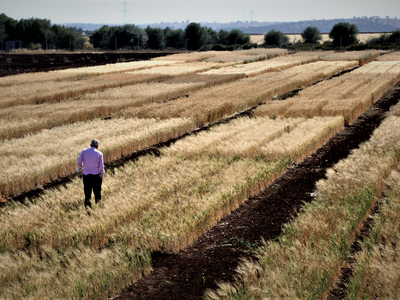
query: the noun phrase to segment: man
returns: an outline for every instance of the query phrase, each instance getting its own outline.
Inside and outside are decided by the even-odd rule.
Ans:
[[[87,206],[91,208],[91,200],[92,189],[95,196],[95,202],[98,203],[101,199],[101,190],[102,180],[104,173],[103,154],[97,150],[99,144],[98,140],[95,139],[91,141],[90,148],[82,150],[82,151],[78,160],[78,164],[79,168],[83,168],[83,179],[85,198],[85,207]]]

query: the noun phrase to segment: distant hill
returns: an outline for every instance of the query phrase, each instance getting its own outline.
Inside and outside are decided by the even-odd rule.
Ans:
[[[238,29],[245,33],[258,34],[264,34],[273,29],[278,30],[284,33],[288,33],[297,34],[302,32],[308,26],[317,26],[322,33],[329,33],[334,25],[340,22],[347,22],[351,24],[355,24],[358,28],[360,32],[391,32],[400,29],[400,19],[394,18],[380,18],[375,16],[373,17],[356,17],[349,19],[312,20],[307,21],[291,22],[241,22],[241,21],[226,23],[213,23],[201,22],[201,26],[211,27],[218,32],[221,29],[227,30]],[[179,22],[171,23],[164,22],[153,24],[134,24],[140,27],[144,28],[148,26],[161,28],[170,27],[176,29],[185,29],[189,22],[189,21],[178,23]],[[72,27],[81,28],[85,31],[92,31],[97,29],[104,25],[114,26],[119,24],[105,24],[71,23],[58,24]]]

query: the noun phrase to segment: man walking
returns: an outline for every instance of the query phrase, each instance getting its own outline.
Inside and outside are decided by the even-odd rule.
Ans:
[[[90,148],[82,150],[82,151],[78,160],[78,166],[83,169],[83,179],[85,198],[85,207],[87,206],[91,208],[91,200],[92,189],[95,196],[95,202],[98,203],[101,199],[101,190],[102,180],[104,173],[103,154],[97,150],[99,144],[98,140],[95,139],[91,141]]]

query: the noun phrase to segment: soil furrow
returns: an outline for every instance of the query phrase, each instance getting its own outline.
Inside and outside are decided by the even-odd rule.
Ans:
[[[353,123],[337,134],[313,154],[299,164],[295,165],[268,187],[256,196],[252,197],[229,215],[225,217],[185,250],[178,253],[163,253],[157,252],[152,254],[152,263],[153,271],[148,276],[126,288],[118,295],[118,299],[202,299],[206,289],[213,289],[218,288],[216,282],[231,281],[235,274],[235,270],[242,258],[255,258],[253,254],[253,248],[260,244],[262,239],[269,240],[276,238],[282,231],[283,225],[294,218],[305,202],[311,202],[316,182],[325,177],[326,169],[331,167],[340,160],[346,158],[352,149],[358,148],[360,144],[368,140],[373,132],[381,123],[391,106],[397,104],[400,98],[400,81],[364,113],[356,119]]]

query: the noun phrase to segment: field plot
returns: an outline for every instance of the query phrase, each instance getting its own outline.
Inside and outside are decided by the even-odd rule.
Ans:
[[[380,56],[381,57],[376,58],[377,61],[400,61],[400,51],[395,51],[397,52],[394,52]]]
[[[248,62],[269,59],[278,56],[283,55],[287,55],[288,51],[284,49],[250,49],[248,50],[232,51],[226,52],[216,51],[196,52],[177,54],[171,55],[167,57],[162,57],[153,59],[153,61],[165,61],[167,60],[176,61],[193,62],[198,61],[221,62],[234,62],[238,63],[242,62]]]
[[[177,119],[159,122],[150,119],[144,120],[130,120],[118,119],[105,121],[99,120],[59,127],[52,130],[45,130],[35,135],[31,135],[24,138],[4,142],[0,144],[0,155],[2,159],[0,163],[0,194],[6,196],[15,195],[34,188],[62,176],[68,175],[76,172],[76,161],[81,150],[88,147],[88,142],[96,135],[102,142],[102,150],[105,162],[110,162],[124,155],[130,154],[138,150],[181,135],[194,129],[196,125],[190,120]]]
[[[57,103],[46,103],[39,105],[23,105],[6,108],[0,111],[0,140],[24,137],[27,133],[35,133],[43,129],[50,129],[59,126],[66,125],[81,121],[87,121],[96,118],[107,117],[118,113],[122,110],[131,107],[139,107],[150,103],[166,101],[176,98],[206,87],[210,87],[221,84],[237,80],[243,77],[243,74],[214,75],[204,75],[204,73],[199,73],[170,79],[160,82],[155,82],[125,86],[113,89],[86,94],[81,96]]]
[[[21,74],[12,76],[0,77],[0,87],[4,87],[16,85],[20,85],[29,83],[49,81],[54,81],[58,82],[63,81],[70,81],[81,80],[89,77],[112,73],[121,73],[127,71],[132,71],[161,66],[170,65],[181,62],[167,61],[139,61],[137,62],[131,62],[99,66],[76,68],[55,71],[34,73]]]
[[[203,125],[209,123],[259,104],[279,94],[287,92],[300,87],[304,87],[314,82],[325,78],[344,70],[357,66],[359,62],[317,62],[290,68],[281,72],[271,72],[261,75],[249,78],[242,79],[236,82],[227,84],[197,92],[187,98],[158,104],[152,104],[137,108],[129,108],[123,112],[124,117],[143,118],[158,118],[162,119],[182,117],[194,119],[197,125]]]
[[[0,111],[0,140],[22,137],[29,133],[34,133],[44,129],[50,129],[58,126],[65,125],[80,121],[84,121],[99,117],[106,117],[118,113],[122,110],[131,107],[139,107],[151,103],[164,101],[182,96],[186,96],[200,89],[234,81],[243,77],[259,75],[265,72],[280,71],[284,69],[318,60],[323,54],[300,52],[294,55],[277,57],[273,59],[259,62],[244,64],[212,70],[192,75],[181,76],[160,82],[130,85],[83,95],[58,103],[46,103],[39,105],[33,104],[7,108]],[[142,70],[143,73],[152,72],[149,70]],[[156,68],[156,72],[160,72],[160,68]],[[329,76],[329,66],[327,76]]]
[[[367,63],[373,60],[378,57],[382,54],[384,53],[384,51],[376,50],[364,50],[364,51],[342,52],[338,53],[334,53],[330,55],[325,56],[320,60],[335,61],[341,61],[346,60],[348,61],[355,60],[359,61],[360,65],[366,64]]]
[[[5,87],[0,90],[0,108],[5,108],[18,105],[35,104],[59,102],[59,101],[79,96],[84,94],[106,89],[147,82],[153,82],[159,80],[163,80],[179,76],[187,75],[225,66],[227,64],[199,62],[201,63],[178,64],[176,65],[156,67],[137,71],[133,73],[125,72],[123,73],[109,74],[92,77],[87,78],[83,80],[77,80],[70,82],[63,81],[59,82],[43,82],[23,84],[17,87],[11,86]],[[33,73],[31,76],[35,76]]]
[[[2,296],[17,295],[23,297],[50,298],[55,296],[69,298],[76,296],[81,289],[89,297],[109,293],[139,276],[143,268],[149,269],[143,254],[133,257],[131,252],[124,254],[124,248],[175,251],[184,248],[220,218],[246,199],[270,183],[290,165],[294,159],[306,156],[343,126],[341,117],[330,118],[304,119],[295,120],[262,118],[250,119],[241,119],[200,134],[201,141],[210,141],[214,146],[193,148],[193,143],[197,141],[196,136],[180,141],[169,149],[165,149],[160,158],[146,157],[106,175],[107,179],[103,182],[104,201],[95,207],[89,217],[82,206],[81,183],[77,180],[66,188],[48,193],[29,206],[11,207],[2,212],[1,225],[0,266],[9,266],[2,270],[6,276],[1,277]],[[255,144],[262,145],[266,149],[275,143],[282,145],[281,150],[268,158],[255,148]],[[244,138],[256,132],[260,133],[251,144],[243,143],[242,147],[237,148],[238,134]],[[102,260],[111,250],[119,261]],[[17,249],[30,251],[30,257],[13,253]],[[110,262],[114,264],[111,270],[113,277],[106,279]],[[51,255],[52,259],[40,262],[43,255]],[[91,273],[92,281],[81,280],[86,275]],[[123,274],[115,284],[112,278],[117,274]],[[78,268],[90,265],[97,268],[90,267],[84,270]],[[23,287],[27,285],[32,286],[28,291]],[[57,272],[57,281],[52,277]],[[287,130],[288,126],[292,126],[293,130]],[[30,273],[24,273],[29,267]],[[226,148],[227,152],[220,151]]]
[[[227,53],[222,52],[218,52],[215,56],[205,59],[205,61],[210,62],[231,62],[246,63],[264,60],[273,58],[278,56],[287,55],[288,51],[284,49],[248,49],[250,50],[231,51]]]
[[[400,276],[399,272],[398,247],[400,243],[399,237],[400,193],[400,173],[397,171],[392,171],[392,173],[387,181],[389,186],[384,190],[385,197],[380,205],[380,211],[374,218],[374,224],[370,236],[365,238],[362,244],[362,252],[356,255],[356,263],[354,274],[350,277],[350,281],[346,291],[346,297],[354,299],[371,299],[373,294],[377,299],[396,299],[399,294],[399,287],[397,283]]]
[[[322,82],[299,92],[298,96],[289,99],[285,101],[272,101],[261,107],[256,110],[256,115],[262,116],[266,115],[272,118],[278,116],[296,117],[301,116],[306,117],[343,115],[347,124],[353,120],[376,100],[396,82],[400,79],[400,62],[372,62],[351,72],[330,80]]]
[[[368,213],[382,190],[382,184],[388,177],[392,170],[397,168],[400,160],[400,118],[395,116],[389,116],[374,133],[370,140],[358,149],[353,150],[351,155],[340,162],[327,172],[327,179],[318,181],[315,200],[304,207],[302,213],[283,229],[283,233],[277,241],[270,241],[260,248],[258,254],[259,262],[246,262],[239,269],[241,281],[234,284],[223,284],[218,291],[209,293],[209,299],[234,299],[238,298],[247,299],[269,298],[278,299],[286,298],[293,299],[319,299],[327,296],[328,290],[335,280],[339,269],[350,253],[350,245],[354,238],[355,231]],[[353,287],[355,292],[350,297],[355,296],[362,286],[355,279]],[[384,250],[379,253],[378,262],[382,262]],[[370,282],[374,286],[380,289],[373,278]],[[386,285],[388,293],[394,286]],[[397,229],[393,228],[392,233],[397,236]],[[387,283],[381,276],[383,285]],[[364,285],[367,292],[369,285]],[[365,272],[361,266],[360,272]]]
[[[254,118],[238,118],[185,137],[160,150],[157,156],[147,155],[106,173],[102,188],[103,200],[87,211],[83,205],[82,183],[80,179],[56,190],[48,190],[40,197],[21,205],[9,203],[0,213],[0,297],[33,299],[110,298],[124,286],[147,274],[151,268],[150,253],[155,251],[174,252],[184,249],[225,215],[270,184],[293,164],[301,161],[322,145],[354,117],[374,101],[400,77],[400,65],[396,62],[376,62],[364,65],[357,70],[307,88],[290,100],[276,100],[280,94],[308,86],[317,81],[358,66],[376,54],[361,54],[347,61],[346,55],[318,62],[334,53],[299,53],[288,56],[286,51],[257,49],[230,53],[212,52],[180,54],[153,61],[168,65],[130,71],[113,69],[111,74],[81,76],[83,80],[34,82],[13,86],[4,86],[0,92],[0,139],[0,195],[8,198],[75,171],[77,157],[93,137],[98,139],[106,162],[192,131],[198,126],[210,123],[270,100],[267,104],[257,109]],[[399,109],[395,109],[369,143],[354,152],[348,160],[338,164],[328,175],[328,179],[319,183],[317,200],[306,207],[301,217],[286,227],[282,240],[269,243],[259,252],[260,265],[248,263],[240,269],[245,276],[245,286],[232,286],[209,295],[223,298],[229,294],[254,296],[303,298],[323,294],[346,253],[341,246],[350,240],[353,230],[367,210],[382,181],[394,165],[398,163],[400,126]],[[277,282],[276,289],[262,289],[272,281]],[[262,276],[251,276],[251,270],[258,270]],[[371,176],[360,176],[365,171],[373,172]],[[300,274],[292,280],[288,274]],[[337,101],[325,96],[333,94]],[[325,269],[321,259],[327,260]],[[370,191],[363,186],[374,186]],[[358,100],[362,105],[352,106]],[[108,116],[106,120],[96,118]]]

